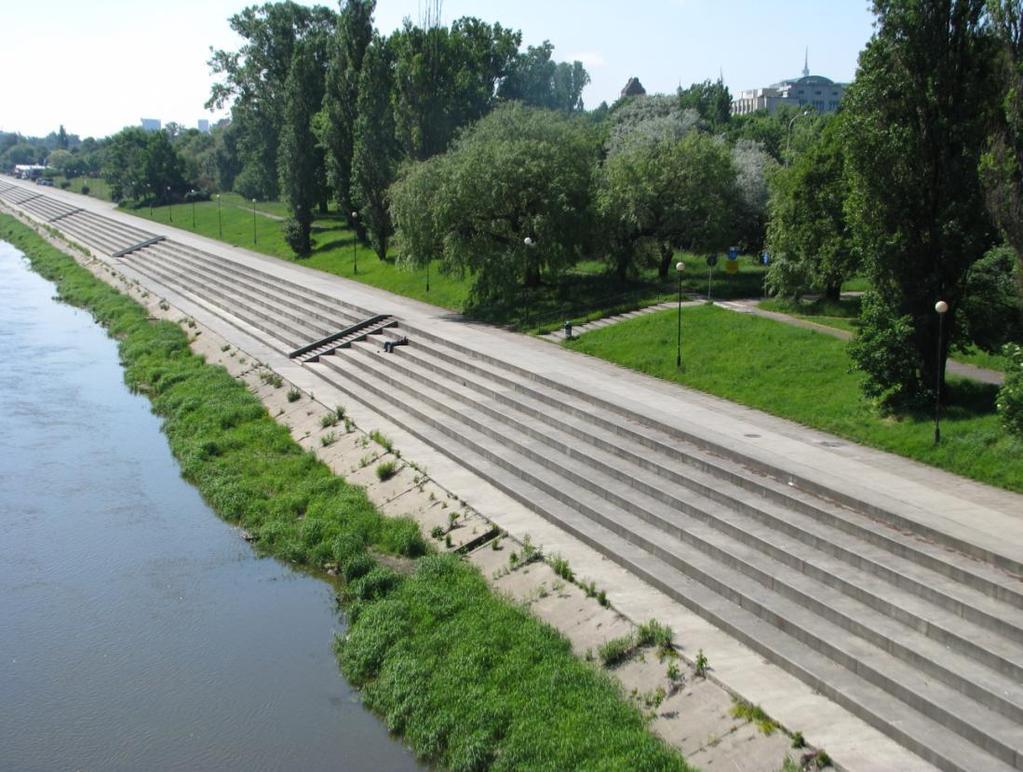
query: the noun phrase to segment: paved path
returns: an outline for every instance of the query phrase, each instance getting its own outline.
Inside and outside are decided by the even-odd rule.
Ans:
[[[563,386],[567,392],[582,389],[605,401],[746,459],[749,466],[770,469],[802,485],[818,486],[836,497],[861,502],[869,510],[890,513],[910,530],[960,542],[1004,565],[1023,565],[1023,496],[979,484],[903,458],[855,445],[842,439],[535,340],[465,320],[457,314],[353,282],[154,223],[143,222],[104,204],[60,191],[47,191],[48,195],[103,214],[125,224],[140,227],[228,259],[372,311],[393,314],[412,326]],[[849,768],[876,769],[879,757],[887,768],[920,768],[920,761],[806,686],[743,647],[599,556],[592,558],[572,551],[572,562],[597,576],[613,576],[615,605],[638,618],[662,617],[684,632],[691,644],[709,651],[717,676],[792,726],[822,739],[828,750]],[[426,464],[434,478],[446,480],[449,488],[466,490],[465,499],[513,532],[532,533],[537,541],[568,553],[576,547],[553,527],[409,433],[387,432],[398,441],[404,455]],[[320,393],[325,388],[312,371],[289,361],[253,332],[248,336],[192,304],[204,323],[217,324],[260,359]],[[120,269],[130,271],[131,260],[116,262]]]

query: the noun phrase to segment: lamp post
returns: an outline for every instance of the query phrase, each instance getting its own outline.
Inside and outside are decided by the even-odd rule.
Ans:
[[[251,201],[252,205],[252,213],[253,235],[253,241],[254,245],[257,244],[256,221],[256,211],[255,209],[256,199],[253,197]]]
[[[796,120],[812,113],[812,109],[808,108],[797,113],[789,122],[788,125],[786,143],[786,149],[785,166],[789,165],[791,158],[790,154],[791,146],[791,137],[793,126]]]
[[[353,275],[357,275],[358,272],[357,261],[358,236],[355,224],[358,218],[358,212],[354,210],[351,213],[353,225]]]
[[[221,194],[218,193],[216,197],[218,205],[218,238],[222,240],[223,239],[222,224]]]
[[[430,291],[430,259],[428,258],[426,262],[426,292],[429,293]]]
[[[935,364],[936,374],[935,419],[934,443],[937,445],[940,441],[940,419],[941,401],[942,369],[941,365],[943,346],[943,323],[944,317],[949,307],[947,303],[943,300],[939,300],[934,306],[935,310],[938,315],[939,331],[937,346],[937,355]]]
[[[171,187],[167,185],[167,192],[169,204],[169,221],[173,224],[173,200],[171,196]]]
[[[523,242],[527,250],[527,256],[524,275],[524,283],[528,286],[529,274],[529,266],[528,251],[534,249],[536,245],[535,240],[529,236],[525,236]],[[532,303],[529,302],[529,294],[527,286],[526,307],[526,317],[527,327],[531,326],[531,311]]]
[[[677,368],[681,369],[682,360],[681,357],[681,341],[682,319],[681,315],[682,305],[682,276],[685,269],[685,263],[679,260],[675,265],[678,277],[678,300],[677,323],[677,351],[676,364]]]
[[[193,232],[196,228],[195,209],[195,199],[196,191],[193,189],[189,191],[189,197],[191,204],[192,226]]]

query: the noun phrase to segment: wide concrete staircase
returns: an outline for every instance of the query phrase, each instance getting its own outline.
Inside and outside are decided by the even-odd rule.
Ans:
[[[736,454],[708,437],[695,436],[524,368],[512,365],[423,329],[404,323],[376,330],[342,348],[321,352],[309,367],[343,390],[680,602],[936,766],[950,770],[1023,770],[1023,566],[937,532],[921,533],[893,514]],[[165,241],[129,254],[122,263],[155,284],[178,292],[243,328],[257,328],[284,354],[366,321],[373,313],[282,279],[250,265]],[[63,218],[112,247],[138,234],[69,214]],[[382,341],[407,335],[409,344],[383,354]]]

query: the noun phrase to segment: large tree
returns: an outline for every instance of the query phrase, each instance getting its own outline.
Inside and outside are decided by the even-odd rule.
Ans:
[[[520,101],[528,105],[571,112],[583,109],[582,92],[590,79],[581,62],[554,62],[553,57],[553,46],[548,40],[539,46],[529,46],[526,51],[519,53],[511,63],[506,77],[500,83],[498,94],[502,99]]]
[[[322,112],[316,123],[318,137],[325,150],[325,160],[328,183],[338,203],[340,210],[351,226],[362,226],[350,215],[355,206],[351,195],[353,157],[355,150],[355,127],[358,116],[359,86],[365,52],[373,36],[373,15],[377,0],[349,0],[343,3],[338,19],[336,30],[330,44],[330,59],[328,64]],[[383,94],[374,96],[385,99],[390,99],[390,85]]]
[[[310,235],[315,205],[319,202],[321,193],[318,174],[322,167],[312,130],[312,120],[320,105],[322,96],[321,72],[309,47],[300,43],[295,50],[285,89],[285,106],[278,159],[280,188],[291,213],[287,234],[290,245],[299,256],[310,252]]]
[[[768,228],[768,245],[773,258],[767,276],[767,284],[772,293],[797,298],[810,291],[821,293],[833,301],[839,298],[842,282],[857,268],[857,255],[845,210],[849,189],[845,168],[845,153],[838,119],[832,119],[809,147],[788,165],[777,169],[771,176],[770,218]]]
[[[933,306],[940,298],[950,304],[944,327],[955,334],[968,269],[991,247],[993,232],[984,204],[978,169],[995,94],[994,47],[982,28],[983,0],[875,0],[876,32],[861,55],[856,80],[845,96],[845,142],[852,187],[849,210],[856,240],[863,254],[872,289],[864,302],[863,326],[850,351],[864,374],[866,395],[891,403],[921,398],[943,379],[949,344],[947,335],[939,351],[939,320]]]
[[[447,270],[474,276],[471,302],[492,301],[517,285],[538,286],[544,272],[558,273],[579,258],[591,230],[591,176],[597,148],[584,121],[559,113],[510,103],[500,106],[460,137],[450,152],[409,168],[391,190],[392,206],[403,261],[417,264],[439,257]]]
[[[1000,46],[998,65],[1002,87],[1000,109],[996,114],[988,151],[982,160],[982,171],[990,208],[1010,245],[1023,266],[1023,0],[989,0],[990,24]]]
[[[711,131],[722,129],[728,124],[731,117],[731,106],[732,100],[730,92],[721,79],[715,82],[707,81],[696,83],[685,89],[679,89],[678,94],[679,105],[683,109],[695,109]]]
[[[395,178],[400,157],[400,149],[395,136],[395,126],[390,96],[393,79],[393,61],[387,41],[377,36],[366,50],[363,58],[358,91],[357,116],[354,129],[354,150],[351,173],[352,177],[350,199],[359,212],[359,220],[379,258],[386,258],[392,227],[387,191]]]
[[[661,278],[668,275],[675,249],[721,249],[735,236],[736,216],[739,202],[735,170],[728,146],[722,140],[697,132],[690,132],[680,139],[652,137],[649,141],[631,144],[624,150],[608,157],[603,170],[598,200],[615,270],[621,277],[644,255],[653,251]]]
[[[517,56],[521,35],[498,24],[491,25],[474,18],[458,19],[448,28],[441,26],[415,27],[408,19],[403,28],[393,34],[391,41],[395,57],[395,81],[394,96],[396,130],[405,155],[415,160],[424,160],[447,149],[459,129],[479,119],[492,109],[498,84],[506,77]]]
[[[285,85],[297,44],[303,41],[313,46],[313,59],[325,65],[327,45],[336,25],[336,13],[323,6],[307,7],[287,0],[247,8],[230,18],[230,27],[245,41],[237,52],[214,50],[208,63],[212,72],[224,78],[213,85],[207,108],[222,107],[233,100],[232,119],[236,126],[238,151],[242,162],[242,169],[236,181],[236,188],[247,197],[274,198],[278,196],[278,153],[285,106]]]

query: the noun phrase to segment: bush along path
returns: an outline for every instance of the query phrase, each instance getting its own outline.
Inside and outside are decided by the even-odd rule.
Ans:
[[[478,570],[453,554],[434,554],[412,519],[383,517],[359,488],[336,476],[271,418],[255,395],[223,368],[209,365],[189,349],[189,336],[175,322],[151,320],[145,308],[111,287],[9,215],[0,215],[0,237],[24,252],[37,272],[56,283],[61,300],[90,311],[118,342],[127,384],[150,398],[184,475],[223,518],[240,526],[259,550],[304,567],[339,575],[350,627],[335,644],[342,671],[364,693],[365,702],[426,761],[454,769],[515,768],[688,769],[682,758],[649,732],[643,715],[604,671],[573,656],[568,641],[520,606],[494,596]],[[384,482],[395,470],[376,471],[371,464],[363,465]],[[280,387],[272,373],[264,381],[268,388]],[[320,437],[324,445],[335,443],[330,431]],[[302,395],[288,391],[287,401],[301,401]],[[343,421],[340,412],[323,424]]]

